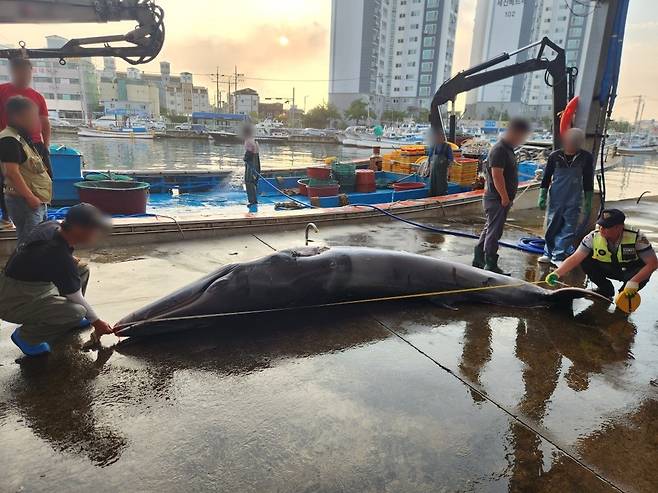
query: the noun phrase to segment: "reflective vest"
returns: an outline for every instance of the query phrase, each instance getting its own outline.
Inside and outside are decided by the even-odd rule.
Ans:
[[[621,263],[628,263],[636,261],[639,259],[636,248],[637,231],[629,230],[624,229],[620,245],[617,249],[616,253],[616,262]],[[613,254],[609,249],[607,240],[597,231],[594,235],[592,245],[592,258],[601,262],[608,263],[612,263],[615,259],[613,259]]]
[[[52,181],[49,175],[41,157],[14,128],[6,127],[0,134],[0,138],[10,137],[16,139],[21,146],[27,158],[24,162],[19,163],[19,171],[28,188],[44,203],[50,203],[52,198]],[[18,195],[10,177],[5,174],[4,179],[4,189],[7,194]]]

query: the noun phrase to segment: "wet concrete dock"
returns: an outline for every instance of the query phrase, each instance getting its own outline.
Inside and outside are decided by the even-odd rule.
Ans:
[[[77,349],[87,334],[77,334],[57,345],[52,356],[25,361],[9,340],[11,326],[3,322],[0,335],[0,491],[287,491],[647,491],[658,491],[658,278],[642,290],[643,306],[627,319],[588,301],[576,301],[573,311],[526,310],[464,304],[455,311],[417,301],[309,311],[217,321],[208,327],[85,353]],[[88,252],[93,274],[88,295],[103,317],[111,321],[225,263],[251,259],[304,242],[301,230],[154,246]],[[313,238],[331,245],[366,245],[404,250],[467,262],[473,241],[420,231],[398,223],[384,223],[324,228]],[[658,245],[657,202],[624,203],[632,220]],[[537,267],[535,256],[504,248],[501,261],[517,276],[532,281],[546,274]],[[518,215],[506,235],[513,240],[538,218]],[[480,225],[435,221],[453,229],[477,230]],[[568,282],[582,285],[582,276],[574,275]],[[106,337],[106,346],[117,344],[117,338]]]

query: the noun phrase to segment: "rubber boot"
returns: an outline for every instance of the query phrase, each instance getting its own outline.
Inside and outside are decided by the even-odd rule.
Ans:
[[[252,213],[257,213],[258,211],[258,204],[249,204],[248,207],[249,212]]]
[[[472,264],[473,266],[481,269],[485,267],[485,253],[483,247],[477,244],[474,250],[474,256]]]
[[[14,343],[25,355],[30,356],[37,356],[49,353],[51,349],[49,344],[45,342],[34,344],[30,344],[23,340],[20,334],[20,326],[11,334],[11,339]]]
[[[499,256],[496,254],[492,255],[485,255],[485,269],[492,272],[503,275],[510,276],[512,273],[505,272],[499,267],[498,262]]]

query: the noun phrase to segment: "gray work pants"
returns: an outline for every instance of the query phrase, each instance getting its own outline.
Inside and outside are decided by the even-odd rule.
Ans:
[[[486,221],[478,242],[478,247],[483,248],[486,256],[493,256],[497,254],[499,241],[502,236],[507,216],[511,206],[503,207],[499,198],[490,198],[485,196],[483,200],[483,205],[486,217]]]
[[[21,338],[30,344],[36,344],[42,342],[49,342],[78,326],[86,314],[86,310],[83,306],[69,301],[66,297],[60,296],[56,287],[51,282],[31,282],[19,281],[6,276],[4,272],[0,272],[0,318],[11,323],[21,324],[20,333]],[[82,290],[84,294],[89,278],[89,268],[84,265],[79,267]]]

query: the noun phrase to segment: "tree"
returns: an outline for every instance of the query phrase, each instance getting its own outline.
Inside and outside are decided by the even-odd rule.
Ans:
[[[313,108],[303,115],[302,120],[305,127],[316,128],[326,128],[330,125],[331,121],[340,119],[340,113],[336,107],[332,104],[321,104]]]
[[[492,120],[496,119],[497,115],[497,111],[495,107],[491,106],[487,108],[487,110],[486,115],[488,120]]]
[[[632,128],[631,123],[625,120],[610,120],[608,127],[609,130],[622,133],[630,133]]]
[[[402,111],[392,110],[385,110],[382,114],[381,118],[382,122],[387,123],[392,123],[399,122],[403,120],[407,117],[407,113]]]
[[[358,99],[353,101],[345,112],[345,118],[350,120],[354,120],[357,125],[368,117],[368,103],[362,100]]]
[[[500,120],[503,121],[509,121],[509,114],[507,110],[505,110],[501,113],[500,118]]]

